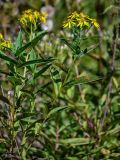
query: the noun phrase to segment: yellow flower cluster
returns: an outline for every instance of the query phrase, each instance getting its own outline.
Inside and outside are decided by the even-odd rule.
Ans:
[[[81,27],[79,28],[87,27],[91,27],[89,26],[93,25],[97,28],[99,28],[99,25],[97,21],[95,20],[97,19],[93,19],[83,13],[77,13],[76,11],[74,12],[66,18],[68,19],[64,21],[63,24],[63,28],[72,28],[74,26]]]
[[[6,48],[11,48],[11,41],[10,40],[6,40],[4,39],[2,34],[0,32],[0,49],[2,50]]]
[[[22,15],[20,16],[19,20],[22,26],[25,27],[31,25],[29,24],[33,24],[34,26],[38,25],[36,24],[41,22],[44,23],[46,22],[46,18],[47,14],[45,12],[41,13],[42,12],[35,11],[31,9],[27,9],[29,10],[24,11]]]

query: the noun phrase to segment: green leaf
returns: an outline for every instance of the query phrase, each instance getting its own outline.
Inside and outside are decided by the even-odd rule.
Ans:
[[[48,82],[48,83],[40,87],[35,93],[36,94],[43,91],[45,89],[52,83],[50,82]]]
[[[58,97],[59,96],[62,84],[61,77],[59,72],[60,72],[57,67],[52,67],[51,70],[51,79],[53,80],[54,90],[56,97]]]
[[[67,160],[79,160],[79,158],[75,157],[67,157]]]
[[[17,61],[5,55],[4,54],[1,50],[0,53],[0,58],[4,60],[12,63],[17,64]]]
[[[16,51],[15,49],[15,52],[20,48],[22,47],[22,31],[20,30],[18,34],[18,36],[16,40],[15,47]]]
[[[61,38],[61,41],[65,44],[75,53],[75,49],[73,48],[72,44],[69,43],[65,38]]]
[[[38,41],[42,39],[45,34],[46,36],[47,32],[46,31],[42,31],[39,35],[34,38],[33,40],[22,47],[18,49],[17,50],[15,54],[18,56],[25,50],[30,47],[34,47],[38,42]]]
[[[59,143],[64,145],[68,145],[68,144],[72,146],[73,145],[85,145],[90,144],[95,142],[95,140],[91,140],[90,138],[70,138],[66,139],[59,139]]]
[[[88,48],[87,47],[87,52],[84,54],[87,54],[96,49],[99,45],[99,43],[98,43],[94,45],[93,45]]]
[[[15,76],[12,76],[8,77],[8,80],[14,85],[21,85],[22,83],[22,79]]]
[[[23,148],[21,153],[22,157],[23,160],[27,160],[26,155],[28,154],[26,152],[28,151],[26,149],[22,147]],[[20,145],[22,145],[26,143],[26,139],[27,139],[26,136],[24,142],[25,140],[25,142]]]
[[[17,67],[19,67],[19,68],[27,66],[33,64],[44,64],[54,61],[54,59],[52,58],[50,58],[45,60],[43,59],[38,59],[25,62]]]
[[[54,114],[60,111],[68,108],[69,107],[63,106],[61,107],[57,107],[53,109],[48,113],[47,118],[47,119]]]
[[[0,143],[6,143],[6,140],[4,138],[0,138]]]
[[[30,115],[27,117],[21,118],[20,120],[23,124],[23,122],[32,123],[36,122],[35,119],[33,119]],[[31,118],[30,119],[30,117],[31,117]]]
[[[82,76],[81,78],[72,80],[66,83],[65,83],[63,87],[68,88],[72,87],[72,86],[80,84],[80,85],[84,84],[91,83],[104,79],[101,77],[99,77],[95,79],[91,80],[88,80],[84,78],[86,77],[83,78]]]
[[[117,125],[114,129],[110,130],[105,134],[109,135],[115,135],[120,132],[120,125]]]
[[[104,14],[111,10],[112,9],[116,7],[114,5],[110,5],[106,8],[105,9],[103,13]]]
[[[34,79],[35,79],[42,75],[48,68],[49,70],[49,67],[53,64],[49,64],[47,65],[41,69],[41,70],[36,73],[35,72]]]
[[[33,92],[29,90],[22,89],[19,91],[26,93],[28,97],[29,96],[34,97],[34,96]]]
[[[31,123],[32,122],[26,129],[25,132],[29,131],[31,128],[35,127],[36,123],[40,123],[38,124],[42,127],[42,124],[39,122],[41,121],[41,117],[40,119],[34,120],[32,121],[31,119]],[[26,122],[28,122],[27,120]]]
[[[38,58],[34,49],[31,49],[30,53],[29,54],[29,61],[35,60],[39,59]],[[32,70],[32,73],[36,71],[36,66],[37,68],[36,63],[32,63],[34,64],[30,64],[30,67],[29,65],[31,72]],[[29,68],[28,67],[28,69],[29,69]]]

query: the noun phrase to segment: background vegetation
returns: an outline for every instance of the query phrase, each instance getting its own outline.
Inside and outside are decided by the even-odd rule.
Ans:
[[[8,0],[4,1],[0,0],[0,31],[6,39],[11,38],[14,45],[11,53],[11,50],[0,51],[0,139],[0,156],[1,160],[7,159],[20,160],[70,160],[120,160],[120,1],[118,0],[73,0],[18,0]],[[64,40],[71,39],[70,31],[62,29],[62,24],[67,15],[74,11],[83,12],[92,17],[97,19],[100,25],[99,30],[92,28],[80,41],[80,48],[85,51],[77,54],[75,62],[73,59],[73,52],[69,44]],[[28,37],[20,30],[20,26],[18,20],[19,15],[25,10],[30,8],[47,11],[49,15],[47,19],[48,25],[42,26],[42,30],[47,27],[48,32],[41,32],[29,42]],[[26,58],[30,54],[28,63]],[[74,40],[69,42],[73,44]],[[41,31],[41,27],[37,31]]]

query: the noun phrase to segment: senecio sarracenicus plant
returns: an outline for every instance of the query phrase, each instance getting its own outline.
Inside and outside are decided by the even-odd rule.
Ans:
[[[88,34],[91,29],[95,27],[97,29],[99,29],[99,24],[96,19],[93,19],[91,18],[87,15],[81,12],[79,13],[75,11],[76,12],[74,12],[67,16],[66,20],[63,23],[63,28],[65,32],[66,30],[67,30],[69,34],[66,34],[66,32],[65,33],[61,38],[61,41],[69,47],[72,52],[72,58],[71,65],[68,70],[68,75],[70,75],[69,74],[73,68],[76,73],[76,76],[78,76],[79,71],[77,66],[79,58],[80,57],[84,55],[85,55],[90,52],[98,46],[96,44],[95,47],[92,47],[88,45],[90,44],[85,44],[85,41],[83,40],[90,39]],[[82,98],[82,93],[80,85],[79,84],[79,88]],[[67,81],[69,76],[68,76],[66,76],[65,81]],[[83,97],[82,99],[84,99]]]
[[[88,49],[87,48],[83,49],[80,48],[80,42],[86,37],[87,33],[91,28],[93,26],[98,29],[99,28],[99,24],[96,19],[93,19],[89,17],[89,16],[83,13],[82,12],[78,13],[76,11],[72,13],[71,13],[63,23],[63,28],[65,29],[69,29],[72,36],[73,36],[70,44],[69,39],[62,38],[62,39],[68,47],[72,49],[74,56],[80,56],[88,52]]]
[[[42,59],[39,54],[35,50],[35,48],[37,44],[44,36],[48,32],[42,31],[41,27],[38,31],[38,28],[41,24],[46,22],[46,13],[42,13],[35,10],[33,10],[29,9],[29,10],[24,11],[18,20],[19,20],[21,28],[15,41],[16,42],[11,42],[11,40],[6,40],[4,39],[2,34],[0,34],[0,58],[6,61],[6,64],[8,67],[9,72],[0,71],[8,76],[8,80],[12,85],[11,91],[8,91],[8,95],[4,94],[0,95],[0,99],[6,104],[9,106],[5,105],[3,110],[4,110],[8,119],[6,123],[8,133],[9,137],[9,152],[12,156],[15,146],[15,138],[20,126],[14,124],[18,121],[18,117],[17,114],[21,113],[22,115],[25,111],[24,112],[24,107],[22,107],[22,103],[25,99],[28,101],[29,107],[28,111],[32,114],[34,113],[35,107],[35,93],[34,89],[36,84],[36,79],[43,73],[38,66],[38,64],[42,64],[43,68],[50,66],[53,59],[48,57],[48,59]],[[27,122],[24,127],[23,136],[21,140],[21,145],[24,145],[26,143],[26,139],[25,135],[26,135],[27,128],[29,128],[30,122],[30,118],[28,118]],[[24,147],[22,149],[17,152],[21,152],[21,156],[25,155],[24,152],[25,152]],[[28,90],[29,86],[33,87],[32,88],[31,92],[30,90]],[[25,35],[24,42],[23,39],[23,35]],[[23,157],[21,158],[24,159]]]

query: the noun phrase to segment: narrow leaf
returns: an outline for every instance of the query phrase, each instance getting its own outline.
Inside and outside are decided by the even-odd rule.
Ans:
[[[80,84],[80,85],[90,83],[91,83],[104,79],[100,77],[101,78],[97,78],[92,80],[81,79],[81,78],[77,80],[75,79],[70,81],[66,83],[65,83],[63,87],[68,88],[72,87],[72,86]]]
[[[49,64],[47,65],[40,70],[39,72],[35,73],[34,78],[35,79],[42,75],[51,65],[52,64]]]
[[[5,55],[4,54],[1,50],[0,52],[0,58],[6,61],[8,61],[12,63],[17,64],[17,63],[18,62],[13,59]]]
[[[46,33],[48,32],[44,31],[42,32],[30,42],[25,45],[17,50],[16,53],[17,57],[18,56],[25,50],[30,47],[34,47],[38,42],[40,40],[41,40],[44,35],[46,35]]]
[[[61,38],[61,41],[65,44],[74,52],[75,52],[75,50],[72,46],[65,38]]]
[[[43,59],[38,59],[25,62],[19,66],[19,68],[33,64],[44,64],[54,61],[54,59],[52,58],[50,58],[45,60]]]
[[[18,36],[16,40],[16,51],[17,49],[22,47],[22,31],[20,30],[18,34]]]
[[[59,139],[59,143],[63,144],[66,145],[64,144],[69,145],[67,144],[72,145],[84,145],[92,143],[96,142],[95,141],[90,139],[91,138],[69,138],[67,139]]]
[[[60,111],[69,107],[63,106],[61,106],[63,107],[57,107],[53,109],[48,113],[47,118],[48,118],[59,111]]]

